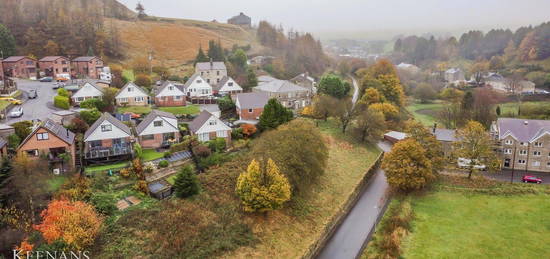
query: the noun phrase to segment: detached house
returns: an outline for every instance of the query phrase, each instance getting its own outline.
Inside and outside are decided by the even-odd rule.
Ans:
[[[149,96],[146,91],[131,82],[129,82],[123,87],[115,97],[117,105],[121,106],[125,105],[132,106],[145,106],[149,104]]]
[[[174,82],[166,81],[155,89],[155,104],[158,106],[186,106],[185,93],[184,86],[180,84]]]
[[[204,109],[189,125],[189,129],[192,135],[198,136],[198,141],[207,141],[212,140],[218,138],[222,138],[226,139],[227,144],[231,142],[231,128],[224,123],[217,117]]]
[[[267,103],[270,97],[265,93],[241,93],[236,95],[235,100],[236,110],[240,121],[246,121],[251,124],[257,124],[258,120],[264,109],[264,107]]]
[[[178,143],[180,136],[177,118],[171,113],[154,110],[149,114],[148,114],[140,124],[136,128],[136,132],[141,146],[145,148],[153,148],[168,147],[174,143]]]
[[[312,95],[311,91],[303,87],[297,85],[289,81],[283,80],[272,80],[272,81],[265,83],[253,88],[253,92],[261,93],[265,93],[271,98],[275,98],[284,106],[291,109],[297,110],[309,105],[311,103],[311,99]]]
[[[84,78],[99,79],[104,65],[103,61],[99,57],[91,56],[84,56],[82,57],[77,57],[71,61],[71,74],[73,77]]]
[[[37,76],[37,61],[31,58],[23,56],[13,56],[7,58],[2,61],[2,64],[4,72],[8,77],[23,78],[31,78]]]
[[[76,160],[75,134],[62,126],[49,119],[46,119],[37,126],[26,139],[23,140],[17,149],[17,153],[25,152],[30,158],[38,158],[42,156],[45,156],[53,166],[53,168],[61,168],[60,165],[68,165],[72,168],[74,168]],[[69,155],[71,161],[66,161],[64,158],[65,154]]]
[[[444,75],[444,79],[448,82],[465,81],[465,75],[463,71],[459,68],[452,68],[445,71]]]
[[[209,62],[200,62],[196,64],[195,69],[195,73],[197,73],[209,84],[213,86],[218,84],[227,74],[227,69],[224,62],[215,62],[211,61]]]
[[[185,91],[187,96],[190,97],[207,97],[212,95],[212,89],[211,85],[206,82],[200,74],[196,73],[186,82],[183,88]]]
[[[304,73],[303,73],[289,80],[292,82],[309,90],[313,93],[316,93],[317,91],[316,86],[316,82],[314,78],[310,76],[308,72]]]
[[[70,72],[70,61],[68,58],[60,56],[48,56],[39,60],[38,63],[41,72],[42,72],[47,76],[55,77],[59,74],[65,74],[63,73],[69,74]]]
[[[132,133],[129,127],[108,113],[104,113],[85,133],[84,138],[84,156],[87,161],[100,160],[98,161],[115,160],[122,160],[131,157],[133,151],[132,148]]]
[[[213,89],[213,94],[218,94],[223,96],[227,95],[231,95],[235,94],[240,93],[243,91],[242,87],[238,84],[231,78],[227,76],[226,76],[222,78],[222,79]]]
[[[80,103],[86,100],[94,98],[101,99],[103,96],[103,92],[102,88],[94,84],[95,83],[86,82],[80,89],[71,96],[72,100],[75,105],[80,105]]]

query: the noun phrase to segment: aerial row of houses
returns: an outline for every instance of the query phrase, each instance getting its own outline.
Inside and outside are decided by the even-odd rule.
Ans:
[[[5,59],[0,59],[0,80],[6,77],[21,78],[33,78],[40,74],[47,76],[55,77],[59,74],[68,74],[75,78],[79,77],[84,78],[99,79],[100,75],[104,68],[104,63],[101,58],[93,56],[84,56],[75,58],[71,60],[69,58],[61,56],[48,56],[38,60],[25,56],[12,56]]]
[[[509,78],[506,78],[498,73],[490,72],[486,73],[482,76],[482,83],[486,86],[498,92],[505,93],[524,94],[535,93],[535,83],[527,80],[519,80],[515,81]],[[452,68],[444,71],[444,80],[449,83],[454,85],[467,84],[477,84],[473,78],[467,81],[464,72],[459,68]]]

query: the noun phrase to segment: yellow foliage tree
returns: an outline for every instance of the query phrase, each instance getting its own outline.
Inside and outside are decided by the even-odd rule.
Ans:
[[[291,194],[291,188],[288,179],[282,174],[280,172],[278,167],[272,159],[269,159],[266,166],[263,170],[260,167],[260,163],[254,160],[250,163],[246,172],[241,173],[237,181],[236,192],[241,199],[245,211],[250,212],[265,212],[281,208],[286,201],[290,200]]]
[[[382,89],[379,89],[385,98],[390,102],[394,104],[399,107],[403,106],[404,100],[404,93],[403,88],[398,77],[394,75],[389,74],[380,75],[377,79],[383,85]]]
[[[394,105],[390,103],[375,103],[371,105],[368,107],[374,111],[382,112],[380,113],[384,114],[384,116],[386,120],[396,120],[398,117],[399,113],[399,109]]]
[[[369,105],[376,103],[380,103],[385,101],[384,96],[380,94],[380,93],[377,89],[373,88],[367,88],[365,91],[364,95],[361,98],[359,102],[368,106]]]
[[[411,138],[408,138],[397,143],[389,153],[385,154],[382,165],[389,184],[394,188],[406,192],[422,189],[424,187],[435,178],[432,168],[431,162],[426,155],[425,149],[415,140]]]

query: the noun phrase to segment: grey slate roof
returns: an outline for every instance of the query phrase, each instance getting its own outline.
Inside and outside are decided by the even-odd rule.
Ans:
[[[118,120],[110,114],[106,112],[102,114],[102,116],[85,132],[84,139],[87,139],[102,123],[106,120],[116,127],[118,128],[129,135],[132,135],[131,130],[127,125]]]
[[[230,79],[230,77],[226,76],[224,76],[213,88],[213,90],[220,90]]]
[[[160,86],[156,86],[155,89],[154,94],[157,95],[164,90],[167,86],[172,85],[182,91],[184,91],[184,84],[178,82],[170,81],[164,81]]]
[[[211,113],[205,110],[203,110],[190,124],[189,122],[188,128],[193,132],[195,132],[199,130],[208,120],[211,116],[214,116]]]
[[[272,81],[277,80],[277,79],[271,76],[265,75],[263,75],[258,77],[258,82],[263,83],[271,82]]]
[[[61,58],[65,58],[66,59],[65,57],[59,56],[47,56],[39,60],[41,62],[51,62]]]
[[[186,89],[201,75],[198,73],[196,73],[192,75],[186,82],[183,86],[183,89],[185,93]]]
[[[196,69],[201,70],[225,70],[227,69],[224,63],[225,62],[200,62],[196,64]]]
[[[241,109],[251,109],[262,108],[266,105],[269,100],[269,96],[265,93],[241,93],[236,95],[236,102],[238,101]]]
[[[144,119],[136,128],[136,132],[138,135],[142,133],[146,128],[146,127],[154,121],[157,116],[170,118],[175,119],[177,119],[176,116],[171,113],[157,110],[153,110],[152,112],[147,115]],[[177,125],[171,125],[174,126],[177,130]]]
[[[61,125],[60,125],[56,123],[52,120],[50,119],[46,119],[46,120],[42,122],[33,130],[31,134],[30,134],[23,140],[19,146],[20,147],[30,139],[40,128],[44,128],[65,142],[69,144],[74,144],[75,136],[75,134]]]
[[[100,58],[93,56],[81,56],[83,57],[78,57],[72,60],[72,61],[77,62],[88,62],[92,60],[97,58],[98,59]]]
[[[503,139],[507,134],[511,134],[516,140],[523,142],[530,142],[536,138],[541,136],[547,132],[550,133],[550,120],[530,120],[510,118],[499,118],[497,121],[498,131],[499,135],[499,139]]]
[[[452,142],[456,141],[456,132],[455,130],[447,129],[436,128],[434,133],[432,130],[433,135],[435,136],[438,141]]]
[[[309,90],[305,88],[297,85],[289,81],[283,80],[273,80],[273,81],[261,84],[254,88],[263,91],[270,92],[279,93],[296,92],[307,91]]]

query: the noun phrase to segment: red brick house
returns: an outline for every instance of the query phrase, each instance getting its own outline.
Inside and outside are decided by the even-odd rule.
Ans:
[[[243,121],[247,121],[252,124],[256,124],[259,118],[263,111],[264,107],[267,103],[270,97],[265,93],[240,93],[235,96],[235,100],[236,110],[240,120]]]
[[[40,71],[44,73],[46,77],[47,76],[56,77],[57,74],[61,74],[64,73],[69,74],[70,72],[70,61],[68,58],[60,56],[48,56],[39,60],[38,63]]]
[[[136,133],[137,133],[140,145],[144,148],[153,148],[168,147],[179,141],[180,136],[177,118],[171,113],[155,110],[149,113],[140,124],[136,128]]]
[[[37,76],[37,61],[31,58],[23,56],[13,56],[7,58],[2,61],[2,64],[4,72],[8,77],[23,78],[29,78]]]
[[[73,77],[82,78],[99,79],[100,73],[104,66],[104,62],[98,57],[92,56],[84,56],[76,58],[71,61],[71,74]]]
[[[162,107],[171,106],[184,106],[186,105],[184,85],[173,82],[167,81],[155,88],[155,102],[156,106]]]
[[[37,159],[42,156],[47,158],[54,168],[61,168],[60,165],[68,165],[72,168],[74,168],[76,159],[75,134],[62,126],[49,119],[47,119],[37,126],[26,139],[22,141],[17,150],[18,153],[25,152],[29,157]],[[70,162],[64,161],[62,154],[69,154],[70,158]]]

